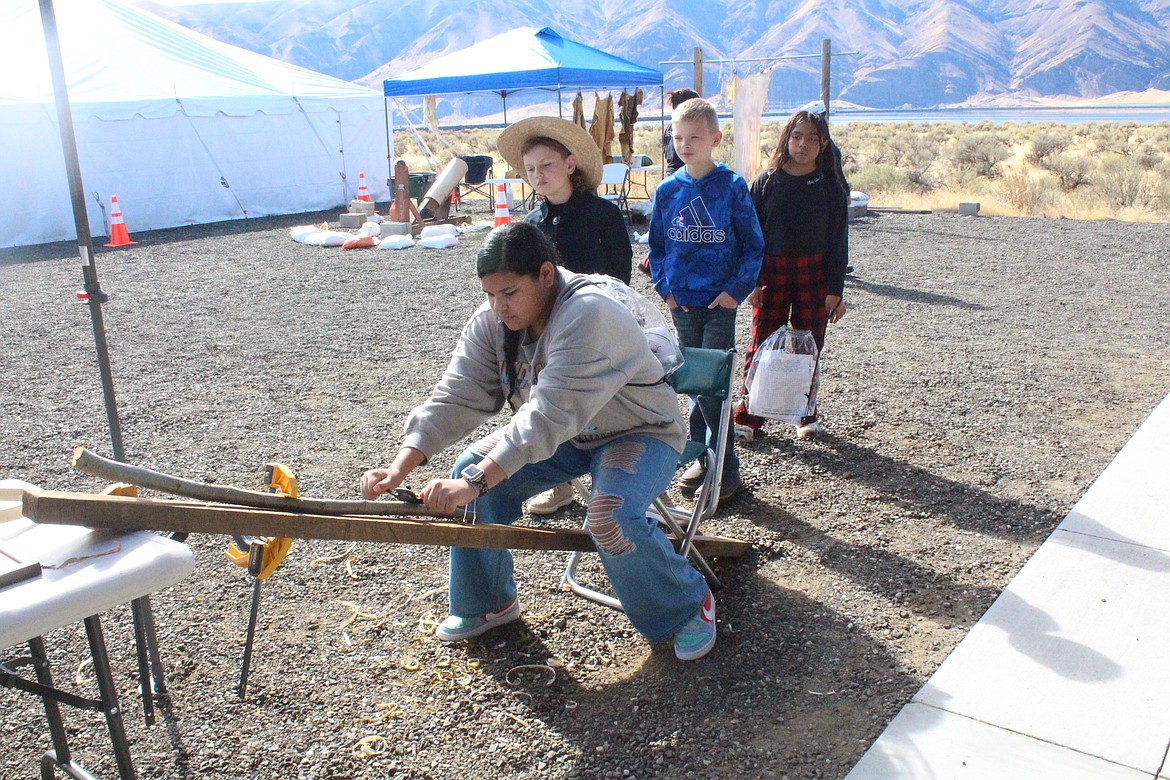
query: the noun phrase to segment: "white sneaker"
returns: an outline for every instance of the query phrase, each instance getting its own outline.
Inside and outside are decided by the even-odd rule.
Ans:
[[[796,437],[803,440],[813,438],[823,433],[823,429],[819,422],[814,421],[803,425],[797,425],[796,432]]]
[[[743,443],[753,443],[756,430],[749,426],[740,424],[734,424],[734,438],[736,442]]]
[[[462,618],[451,615],[439,624],[435,631],[436,637],[445,642],[459,642],[479,635],[491,629],[518,619],[520,615],[520,607],[517,600],[514,601],[497,611],[471,618]]]
[[[564,483],[533,497],[529,502],[527,508],[532,515],[549,515],[574,502],[576,497],[575,491],[570,483]]]

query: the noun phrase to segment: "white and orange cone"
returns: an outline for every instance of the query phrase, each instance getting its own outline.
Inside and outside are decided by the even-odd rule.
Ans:
[[[116,196],[111,196],[111,220],[109,242],[104,245],[107,247],[117,247],[136,244],[139,243],[130,239]]]
[[[365,176],[364,172],[359,172],[359,182],[358,193],[356,197],[356,201],[367,202],[371,202],[371,201],[365,181]]]
[[[507,197],[505,184],[498,183],[495,199],[495,214],[494,227],[509,224],[511,220],[507,202]]]

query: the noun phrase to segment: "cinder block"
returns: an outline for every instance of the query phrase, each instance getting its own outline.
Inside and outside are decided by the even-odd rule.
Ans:
[[[402,222],[391,222],[387,221],[380,224],[380,233],[381,237],[386,237],[392,235],[411,235],[411,227],[410,223]]]
[[[372,214],[375,210],[375,204],[372,202],[354,200],[349,203],[348,209],[350,213],[365,215]]]
[[[367,221],[366,214],[350,213],[341,213],[339,216],[340,228],[359,228]]]
[[[980,203],[976,202],[959,202],[959,215],[972,216],[978,215],[980,208]]]
[[[852,205],[848,206],[848,211],[847,220],[852,221],[867,214],[868,207],[864,204],[860,205]]]

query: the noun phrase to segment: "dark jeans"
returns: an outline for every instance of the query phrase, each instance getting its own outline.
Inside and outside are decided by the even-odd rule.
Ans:
[[[725,350],[735,348],[735,337],[736,309],[720,308],[692,308],[685,310],[681,307],[670,310],[679,339],[680,346]],[[690,397],[690,439],[704,443],[716,450],[714,438],[718,433],[722,400],[711,396]],[[729,425],[727,446],[723,467],[723,482],[739,477],[740,465],[734,449],[733,431]]]

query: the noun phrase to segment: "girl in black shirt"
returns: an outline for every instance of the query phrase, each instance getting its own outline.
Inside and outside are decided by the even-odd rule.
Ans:
[[[747,299],[753,308],[751,343],[745,355],[745,374],[762,342],[783,325],[811,331],[819,351],[823,349],[827,322],[837,323],[847,312],[842,290],[848,258],[847,229],[848,196],[834,155],[827,152],[830,141],[828,124],[823,115],[802,110],[795,113],[787,123],[767,169],[750,188],[765,240],[764,259],[757,287]],[[735,415],[736,437],[750,442],[765,420],[749,414],[742,402]],[[798,439],[817,435],[821,430],[815,412],[796,426]]]

